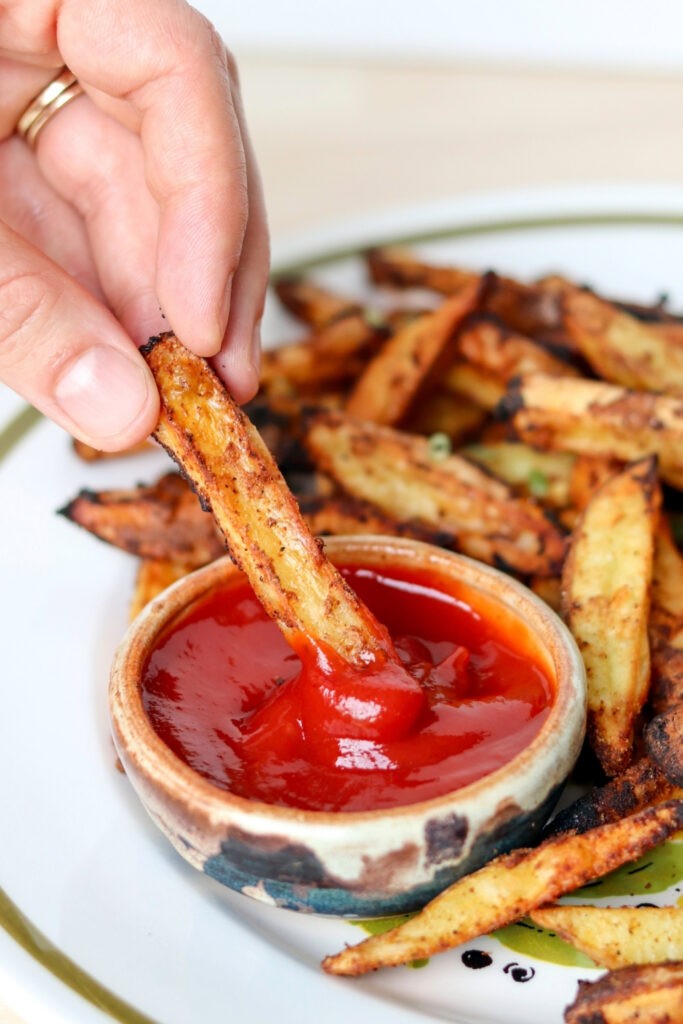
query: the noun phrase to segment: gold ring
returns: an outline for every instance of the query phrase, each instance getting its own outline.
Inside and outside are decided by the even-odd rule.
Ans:
[[[17,122],[16,131],[27,143],[31,148],[35,148],[37,138],[41,130],[54,115],[67,104],[82,93],[83,89],[76,77],[72,72],[64,68],[31,102]]]

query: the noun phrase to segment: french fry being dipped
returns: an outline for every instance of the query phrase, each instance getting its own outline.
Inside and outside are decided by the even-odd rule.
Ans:
[[[352,677],[357,705],[374,697],[374,672],[382,671],[383,690],[389,685],[392,696],[390,717],[408,729],[424,704],[422,689],[401,667],[387,631],[364,605],[325,556],[321,546],[309,530],[295,500],[259,434],[204,360],[190,353],[171,332],[150,340],[142,350],[158,386],[161,399],[161,412],[154,436],[179,464],[205,505],[210,507],[234,560],[246,575],[259,601],[305,664],[333,663],[340,687]],[[268,733],[268,710],[274,704],[264,705],[264,732]],[[334,702],[333,684],[324,690]],[[348,718],[349,713],[339,704],[339,715]],[[378,729],[388,724],[379,719]]]

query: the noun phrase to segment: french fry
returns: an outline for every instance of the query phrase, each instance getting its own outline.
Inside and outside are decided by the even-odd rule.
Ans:
[[[512,383],[495,413],[506,420],[519,439],[540,448],[609,457],[624,462],[629,462],[651,454],[657,455],[661,477],[673,486],[683,489],[683,403],[674,397],[634,391],[597,381],[532,374]]]
[[[647,631],[654,546],[660,499],[655,459],[647,458],[629,466],[622,472],[609,479],[594,495],[574,532],[562,576],[562,604],[565,617],[581,651],[586,668],[588,691],[588,735],[606,774],[615,776],[629,764],[632,754],[635,722],[646,698],[650,675],[650,657]]]
[[[300,341],[262,352],[260,386],[267,391],[273,388],[282,378],[300,393],[315,394],[340,381],[349,381],[361,372],[369,357],[387,334],[386,327],[370,324],[362,313],[351,313],[322,326],[313,334]]]
[[[452,295],[467,289],[478,280],[480,275],[471,271],[449,266],[440,266],[420,260],[411,250],[399,246],[370,249],[366,254],[366,262],[371,280],[376,284],[382,286],[422,288],[447,296]]]
[[[460,456],[432,453],[428,439],[357,420],[340,413],[324,413],[313,417],[304,441],[317,466],[351,495],[374,505],[387,515],[453,534],[457,549],[491,564],[504,565],[521,575],[557,575],[564,557],[565,543],[563,535],[538,506],[526,499],[514,497],[509,487]]]
[[[188,574],[194,567],[177,561],[169,560],[143,558],[139,564],[129,608],[129,617],[131,621],[141,612],[144,607],[170,585]]]
[[[590,829],[619,820],[648,806],[680,795],[675,786],[670,783],[657,765],[649,757],[642,757],[631,765],[622,773],[601,786],[591,788],[572,803],[560,810],[545,827],[543,835],[547,837],[565,832],[584,832]]]
[[[579,350],[596,373],[607,382],[638,390],[660,391],[683,396],[683,340],[677,341],[646,324],[590,292],[575,288],[566,292],[563,298],[564,326]]]
[[[473,443],[462,449],[461,454],[487,469],[522,493],[534,498],[547,507],[564,508],[570,502],[570,486],[576,457],[569,453],[541,451],[523,443],[503,441],[489,444]]]
[[[59,512],[68,519],[108,543],[145,559],[174,561],[195,568],[214,560],[225,553],[225,544],[211,516],[203,511],[197,498],[184,479],[176,473],[167,473],[153,486],[96,492],[83,490]]]
[[[679,1024],[683,1019],[683,963],[674,961],[655,965],[634,965],[610,972],[594,982],[580,981],[577,997],[571,1005],[565,1009],[565,1024]]]
[[[659,963],[669,960],[683,960],[683,909],[676,907],[608,907],[573,905],[542,906],[530,912],[530,917],[536,924],[553,932],[591,958],[598,965],[612,969],[634,964]]]
[[[561,376],[579,376],[578,371],[565,359],[559,358],[534,340],[510,330],[493,317],[482,314],[470,318],[458,335],[458,353],[468,361],[496,375],[503,384],[516,376],[536,372]]]
[[[666,517],[662,518],[655,542],[655,552],[653,574],[652,601],[649,623],[649,634],[653,675],[649,696],[649,703],[654,713],[664,712],[683,700],[683,558],[675,544]]]
[[[259,601],[295,648],[311,642],[333,651],[346,662],[359,667],[396,658],[388,635],[327,559],[305,523],[293,497],[258,432],[234,402],[206,362],[190,353],[170,332],[152,339],[142,350],[161,394],[161,414],[154,435],[189,477],[203,502],[210,506],[235,561],[245,573]]]
[[[534,849],[521,849],[498,857],[479,870],[457,881],[429,903],[414,917],[384,933],[375,935],[324,960],[323,968],[333,975],[358,975],[383,967],[394,966],[433,955],[518,920],[537,907],[550,902],[638,857],[673,834],[683,823],[683,801],[672,801],[643,811],[638,814],[584,833],[556,836]]]
[[[444,362],[452,344],[455,333],[466,316],[477,306],[481,284],[477,279],[463,291],[448,299],[436,310],[411,321],[388,339],[357,380],[349,396],[346,407],[348,414],[383,424],[396,424],[406,416],[420,391]]]
[[[363,311],[362,305],[355,299],[340,295],[312,281],[299,277],[282,277],[274,282],[274,290],[281,304],[295,317],[315,330],[326,327],[335,321],[349,316],[362,315]]]
[[[676,786],[683,786],[683,703],[678,703],[661,712],[649,721],[644,732],[645,745],[648,755],[658,766],[667,779]]]
[[[569,482],[568,502],[575,510],[582,511],[587,505],[597,490],[611,477],[623,468],[623,462],[604,456],[580,455],[575,458],[572,467]]]
[[[430,529],[417,523],[402,522],[380,511],[373,505],[346,495],[316,496],[300,499],[301,510],[311,530],[318,535],[365,534],[373,534],[411,537],[424,542],[448,548],[452,547],[454,539],[451,533]]]
[[[493,411],[504,398],[506,393],[506,385],[495,373],[469,362],[456,358],[443,375],[442,384],[444,388],[468,399],[487,411]]]
[[[477,433],[482,427],[487,418],[487,413],[482,407],[467,397],[458,395],[444,389],[437,389],[411,410],[403,425],[408,432],[430,436],[437,433],[444,434],[450,439],[452,445],[456,446]]]

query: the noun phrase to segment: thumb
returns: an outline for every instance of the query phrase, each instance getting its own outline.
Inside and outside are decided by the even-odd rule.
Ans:
[[[138,350],[110,312],[72,278],[0,221],[0,379],[52,420],[86,443],[103,450],[116,451],[145,439],[157,423],[159,400],[153,378]]]

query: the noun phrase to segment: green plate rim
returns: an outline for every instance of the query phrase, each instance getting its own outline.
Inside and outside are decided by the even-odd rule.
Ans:
[[[683,213],[641,213],[608,211],[604,212],[514,217],[475,221],[464,225],[446,225],[422,231],[398,232],[393,236],[383,233],[382,237],[364,244],[329,247],[310,257],[283,261],[271,271],[271,281],[296,275],[352,257],[375,246],[420,244],[474,236],[570,227],[611,226],[650,226],[683,227]],[[16,943],[54,976],[96,1008],[106,1013],[121,1024],[156,1024],[153,1019],[145,1015],[97,981],[64,953],[28,919],[0,886],[0,925]],[[43,417],[39,412],[27,405],[0,432],[0,463],[10,454]]]

